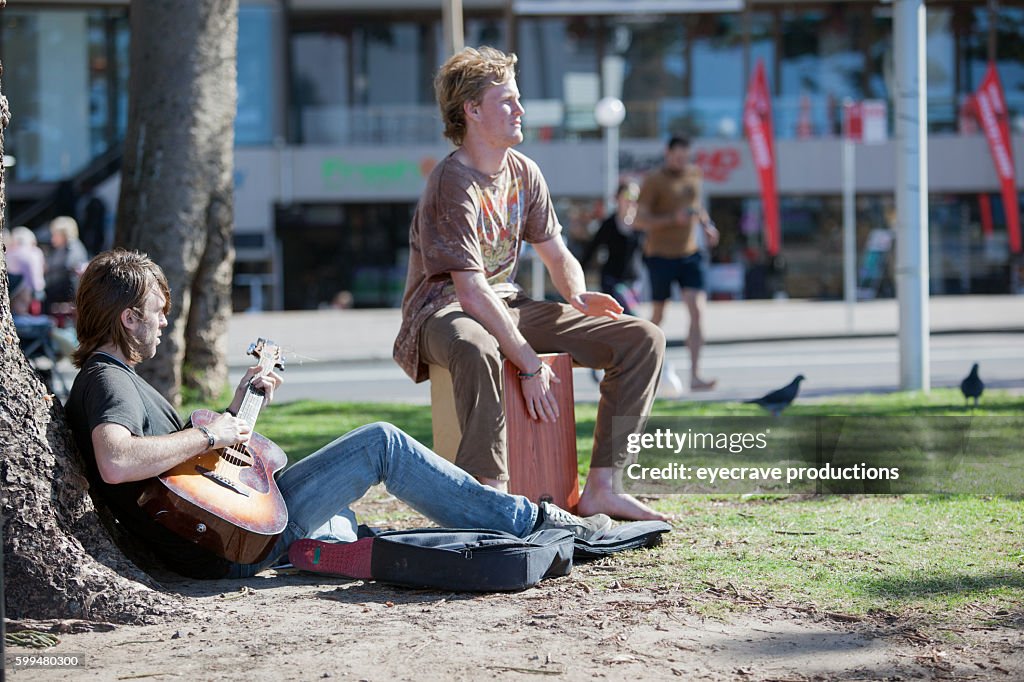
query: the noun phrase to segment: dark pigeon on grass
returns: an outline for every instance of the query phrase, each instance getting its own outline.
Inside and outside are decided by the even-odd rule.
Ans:
[[[974,363],[969,374],[961,383],[960,387],[965,399],[965,405],[973,398],[972,410],[978,406],[980,396],[982,395],[984,388],[984,384],[980,378],[978,373],[979,367],[978,363]]]
[[[800,382],[804,380],[804,376],[801,374],[795,377],[787,386],[771,392],[760,398],[746,401],[746,403],[757,404],[776,417],[794,401],[799,391]]]

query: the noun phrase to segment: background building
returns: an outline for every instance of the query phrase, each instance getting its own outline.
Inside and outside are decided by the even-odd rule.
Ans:
[[[603,208],[605,148],[592,110],[599,97],[613,93],[626,103],[619,158],[620,172],[638,176],[659,163],[668,134],[691,134],[705,173],[710,210],[724,237],[712,256],[735,281],[720,284],[733,296],[841,297],[842,291],[840,120],[843,100],[887,100],[891,132],[893,53],[891,6],[884,1],[784,2],[750,0],[587,0],[553,2],[464,0],[466,45],[488,44],[518,52],[527,131],[523,151],[536,159],[547,177],[570,240],[583,240]],[[357,306],[396,305],[402,295],[409,220],[428,171],[450,149],[443,140],[431,83],[444,54],[439,0],[242,0],[239,19],[239,107],[236,125],[236,307],[307,308],[329,304],[339,290],[350,291]],[[85,198],[98,194],[108,203],[107,227],[112,223],[121,141],[126,127],[129,35],[127,2],[55,2],[25,0],[0,12],[0,56],[13,116],[6,138],[7,152],[18,160],[7,178],[13,224],[41,225],[54,213],[84,213]],[[962,103],[977,87],[990,59],[997,64],[1011,112],[1015,158],[1024,155],[1024,1],[927,2],[931,289],[934,294],[1009,292],[1011,272],[999,185],[983,135],[960,120]],[[894,219],[895,147],[889,142],[858,149],[856,171],[859,268],[865,295],[889,295],[892,289],[887,233]],[[748,78],[757,60],[764,61],[772,91],[782,218],[782,259],[768,263],[762,254],[759,189],[740,120]],[[992,217],[981,209],[987,195]]]

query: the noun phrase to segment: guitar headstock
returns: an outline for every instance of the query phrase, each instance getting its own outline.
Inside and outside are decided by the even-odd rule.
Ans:
[[[249,347],[248,354],[252,355],[259,359],[260,366],[266,371],[273,369],[284,370],[284,360],[281,348],[271,341],[263,338],[258,338],[256,342],[252,343]]]

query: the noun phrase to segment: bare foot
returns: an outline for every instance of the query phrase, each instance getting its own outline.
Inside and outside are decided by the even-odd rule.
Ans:
[[[706,391],[713,390],[717,384],[717,379],[703,380],[696,378],[691,378],[691,391]]]
[[[577,507],[577,514],[581,516],[589,516],[594,514],[603,513],[615,519],[622,520],[656,520],[665,521],[669,520],[669,516],[656,511],[651,508],[631,495],[624,493],[616,493],[607,488],[597,488],[588,485],[584,490]]]

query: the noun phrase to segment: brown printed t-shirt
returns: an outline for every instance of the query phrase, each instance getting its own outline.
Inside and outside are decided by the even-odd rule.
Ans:
[[[493,177],[463,165],[451,154],[439,163],[430,174],[421,200],[414,214],[410,230],[409,268],[402,308],[402,324],[394,346],[394,359],[417,383],[428,379],[427,365],[420,360],[419,339],[422,326],[433,314],[457,299],[450,273],[454,271],[477,271],[482,273],[498,296],[508,298],[520,293],[515,278],[522,242],[539,243],[558,236],[561,231],[546,183],[537,165],[521,153],[509,149],[503,168]]]
[[[662,168],[652,172],[645,178],[640,191],[638,205],[647,209],[650,214],[655,215],[674,213],[686,206],[699,211],[702,177],[702,173],[698,165],[688,164],[683,172],[675,172]],[[699,250],[694,226],[699,222],[695,214],[685,227],[664,227],[645,230],[646,236],[644,243],[644,255],[668,258],[676,258],[690,255]]]

